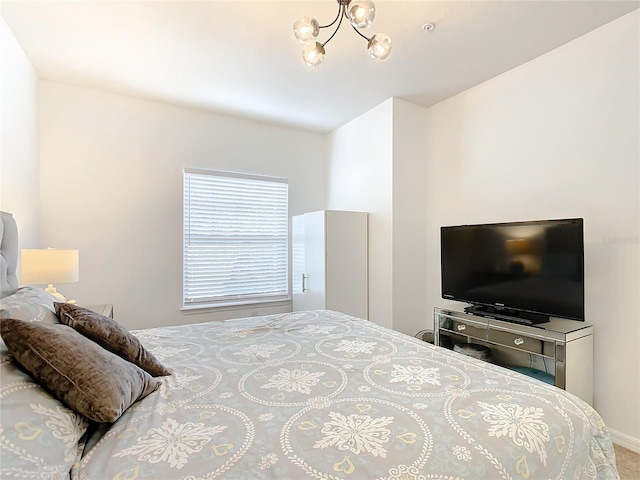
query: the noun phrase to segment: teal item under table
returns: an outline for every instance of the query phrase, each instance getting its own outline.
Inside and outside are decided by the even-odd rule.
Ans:
[[[548,373],[543,371],[528,367],[512,366],[504,366],[507,368],[537,379],[551,385],[555,385],[555,377]]]

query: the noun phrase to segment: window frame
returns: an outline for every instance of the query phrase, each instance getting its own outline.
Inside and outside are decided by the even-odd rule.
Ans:
[[[186,313],[196,313],[206,310],[236,309],[262,305],[275,306],[290,303],[292,298],[291,283],[290,227],[289,204],[289,182],[287,178],[199,168],[189,167],[183,167],[183,187],[182,191],[183,201],[182,244],[182,305],[181,310]],[[190,196],[187,199],[187,184],[189,175],[196,175],[212,177],[253,180],[264,182],[286,184],[285,194],[286,202],[285,263],[285,276],[286,293],[271,295],[238,295],[233,298],[226,297],[219,300],[212,299],[187,301],[187,259],[188,237],[191,233],[187,223],[194,217],[188,214],[188,200],[191,208]]]

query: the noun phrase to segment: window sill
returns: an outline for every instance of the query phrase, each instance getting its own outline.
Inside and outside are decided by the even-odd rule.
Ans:
[[[292,299],[279,299],[277,300],[261,300],[237,302],[233,302],[212,304],[204,304],[185,306],[181,307],[181,312],[187,315],[194,314],[198,314],[210,312],[230,311],[237,310],[244,310],[252,308],[269,307],[284,306],[291,305]]]

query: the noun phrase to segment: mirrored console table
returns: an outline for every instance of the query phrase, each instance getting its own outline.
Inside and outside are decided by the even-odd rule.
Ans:
[[[549,322],[533,325],[526,325],[507,321],[488,316],[467,313],[435,307],[434,315],[435,344],[452,348],[458,345],[471,343],[487,346],[491,351],[492,362],[530,375],[535,378],[540,374],[547,378],[556,386],[576,395],[591,405],[593,400],[593,326],[583,322],[552,317]]]

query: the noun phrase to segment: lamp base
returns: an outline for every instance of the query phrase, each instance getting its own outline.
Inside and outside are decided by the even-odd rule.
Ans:
[[[53,285],[54,284],[48,284],[48,287],[44,290],[48,293],[58,299],[62,302],[67,302],[67,300],[63,295],[59,293]]]

